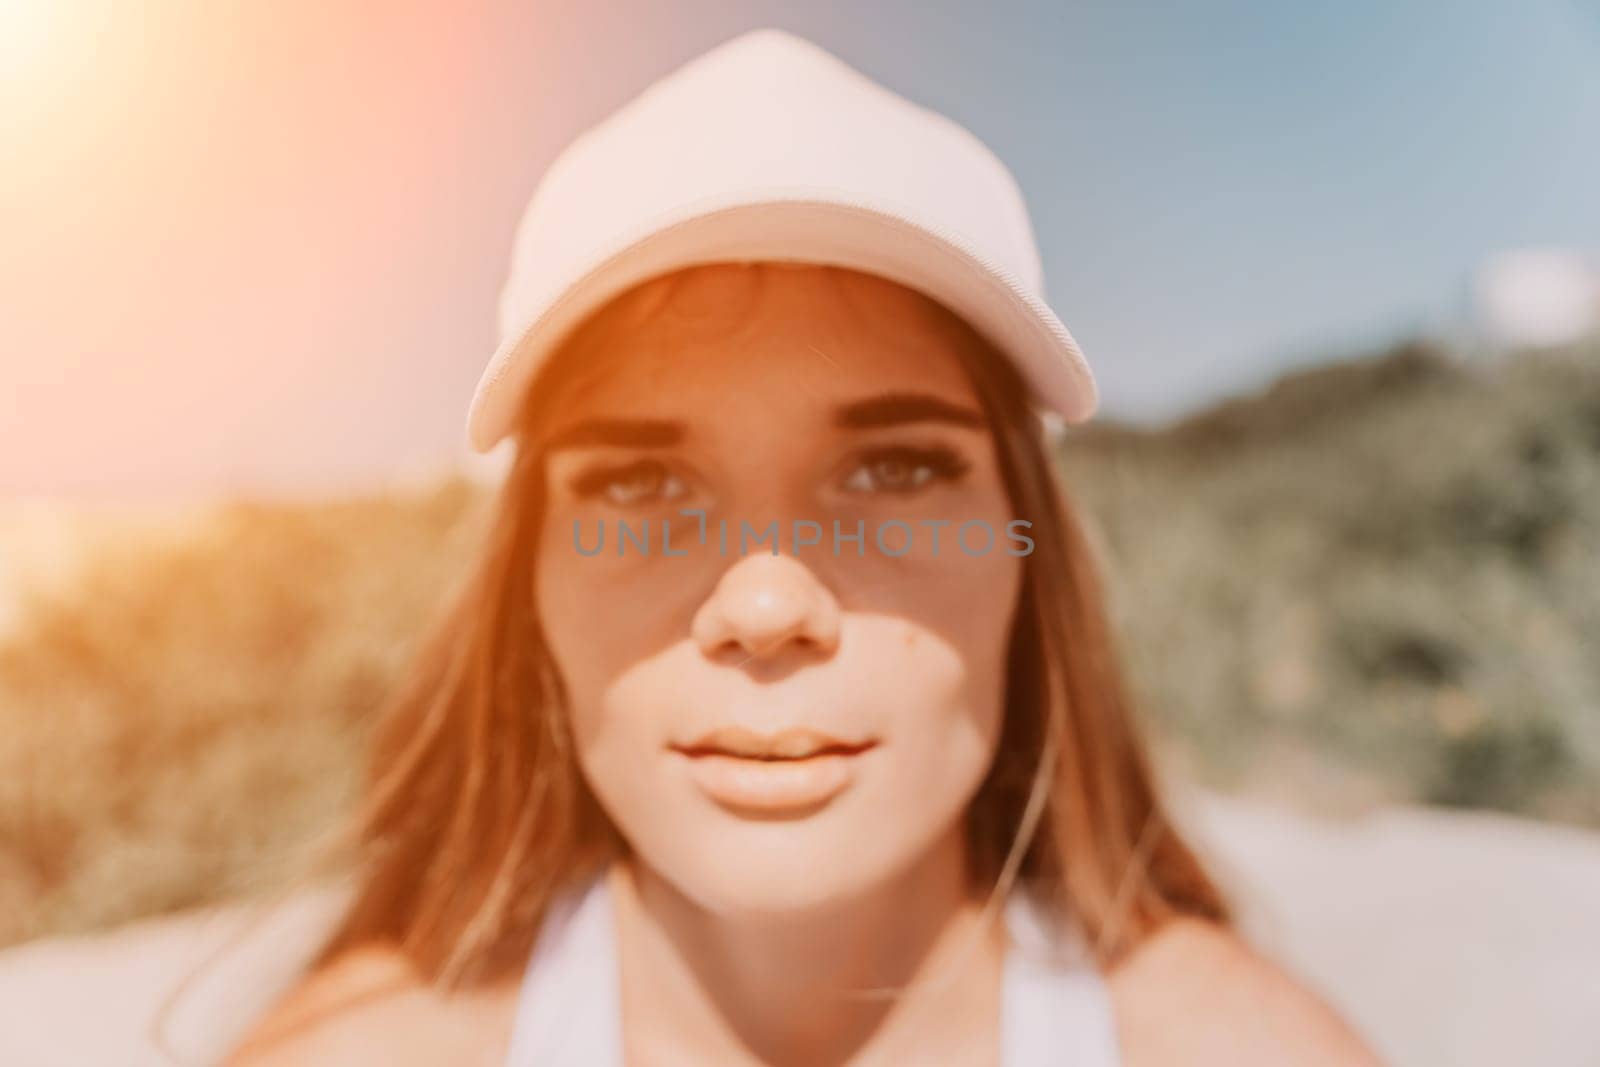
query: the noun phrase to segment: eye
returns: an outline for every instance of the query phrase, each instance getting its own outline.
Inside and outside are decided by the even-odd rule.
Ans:
[[[611,464],[593,467],[580,472],[571,481],[572,491],[580,498],[602,498],[614,505],[624,507],[666,502],[679,499],[688,492],[684,480],[669,470],[665,464],[652,459],[642,459],[619,465]]]
[[[967,463],[953,451],[943,448],[890,447],[872,450],[863,454],[842,480],[841,488],[852,493],[912,493],[936,482],[958,480],[967,468]]]

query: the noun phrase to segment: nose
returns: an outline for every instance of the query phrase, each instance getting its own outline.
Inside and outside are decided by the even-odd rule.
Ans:
[[[694,640],[705,655],[714,656],[731,651],[745,659],[771,659],[790,649],[825,657],[837,648],[840,622],[838,604],[832,593],[804,563],[791,556],[766,553],[743,557],[724,573],[713,592],[694,615],[691,628]]]

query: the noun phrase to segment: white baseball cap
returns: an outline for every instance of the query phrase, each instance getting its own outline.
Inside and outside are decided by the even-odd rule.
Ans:
[[[468,434],[473,449],[486,453],[513,430],[526,391],[544,360],[585,317],[635,284],[688,265],[733,261],[792,261],[843,266],[885,277],[943,302],[1016,362],[1042,414],[1073,424],[1089,419],[1097,405],[1097,389],[1087,362],[1069,332],[1044,301],[1041,265],[1026,207],[1014,177],[989,148],[959,124],[887,90],[809,40],[766,27],[735,36],[676,69],[568,145],[549,166],[522,216],[499,306],[499,345],[480,378],[468,414]]]

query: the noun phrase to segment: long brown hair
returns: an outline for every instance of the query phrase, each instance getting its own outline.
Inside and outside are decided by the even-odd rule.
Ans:
[[[520,419],[516,460],[500,489],[479,560],[425,642],[380,726],[373,749],[368,791],[349,832],[359,848],[356,894],[311,967],[325,964],[348,949],[378,944],[399,949],[428,981],[448,989],[499,979],[526,962],[550,902],[626,848],[581,777],[566,725],[561,682],[537,614],[533,582],[544,496],[544,455],[535,442],[554,389],[534,389]],[[967,814],[974,883],[1000,893],[1017,883],[1079,929],[1102,965],[1109,964],[1171,916],[1190,915],[1226,923],[1228,911],[1217,889],[1167,817],[1134,716],[1106,613],[1099,565],[1014,366],[950,311],[934,305],[964,340],[963,358],[989,420],[1014,514],[1031,517],[1034,548],[1024,559],[1024,579],[1010,639],[1005,718],[996,759]],[[541,373],[541,384],[564,373],[574,340]]]

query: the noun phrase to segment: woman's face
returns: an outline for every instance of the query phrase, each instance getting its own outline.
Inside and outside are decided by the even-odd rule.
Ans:
[[[824,904],[879,885],[962,834],[963,814],[993,759],[1001,725],[1007,645],[1026,548],[1009,508],[982,410],[957,354],[963,339],[935,305],[889,281],[841,269],[763,264],[698,267],[636,289],[589,330],[544,433],[549,491],[537,569],[538,608],[566,693],[579,762],[592,790],[638,856],[687,896],[717,913],[777,913]]]

